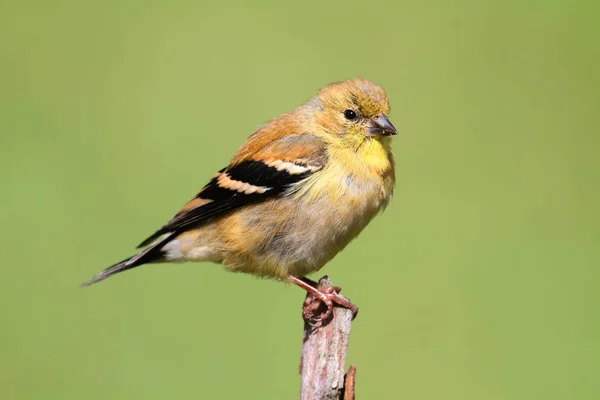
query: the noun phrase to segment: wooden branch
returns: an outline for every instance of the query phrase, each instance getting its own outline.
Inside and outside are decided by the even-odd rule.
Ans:
[[[355,366],[350,366],[348,374],[344,375],[347,346],[352,322],[352,311],[346,308],[334,307],[332,318],[319,327],[314,327],[305,322],[301,364],[300,369],[302,379],[300,400],[354,400]],[[332,285],[328,277],[324,276],[318,283],[319,290],[324,290]]]

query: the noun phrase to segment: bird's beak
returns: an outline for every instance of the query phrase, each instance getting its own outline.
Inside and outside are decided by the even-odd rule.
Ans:
[[[378,115],[372,120],[368,129],[369,134],[373,136],[386,136],[397,135],[397,131],[396,129],[385,115]]]

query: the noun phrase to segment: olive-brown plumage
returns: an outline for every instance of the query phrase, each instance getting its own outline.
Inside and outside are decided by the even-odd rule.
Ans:
[[[179,210],[169,222],[140,244],[144,251],[101,272],[84,285],[92,284],[116,273],[150,262],[210,261],[224,265],[228,270],[281,279],[297,278],[318,270],[357,236],[373,217],[389,203],[394,185],[394,164],[389,138],[397,132],[388,119],[389,101],[382,88],[366,80],[358,78],[327,85],[307,102],[293,110],[275,118],[255,131],[238,151],[227,167],[219,171],[199,193]]]

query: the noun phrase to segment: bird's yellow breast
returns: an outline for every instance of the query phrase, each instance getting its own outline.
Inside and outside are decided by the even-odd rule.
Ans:
[[[361,145],[357,148],[355,157],[345,157],[348,161],[348,167],[354,169],[361,169],[366,170],[366,174],[384,175],[394,168],[394,163],[391,151],[389,137],[384,137],[386,138],[374,139],[366,138]]]
[[[329,146],[329,162],[323,170],[309,178],[311,182],[303,186],[303,195],[308,194],[308,200],[325,193],[336,202],[348,202],[359,201],[379,207],[382,202],[386,204],[391,196],[395,182],[394,167],[394,161],[391,151],[389,141],[385,138],[378,140],[366,138],[358,144]]]

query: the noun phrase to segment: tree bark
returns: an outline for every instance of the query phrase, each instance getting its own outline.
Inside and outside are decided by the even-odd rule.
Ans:
[[[345,376],[345,368],[346,354],[353,316],[351,310],[334,306],[332,318],[319,327],[314,327],[305,322],[301,364],[300,369],[302,379],[300,400],[354,400],[354,386],[356,370],[355,366],[350,366],[348,373]],[[318,283],[319,290],[324,290],[332,285],[328,277],[324,276]]]

